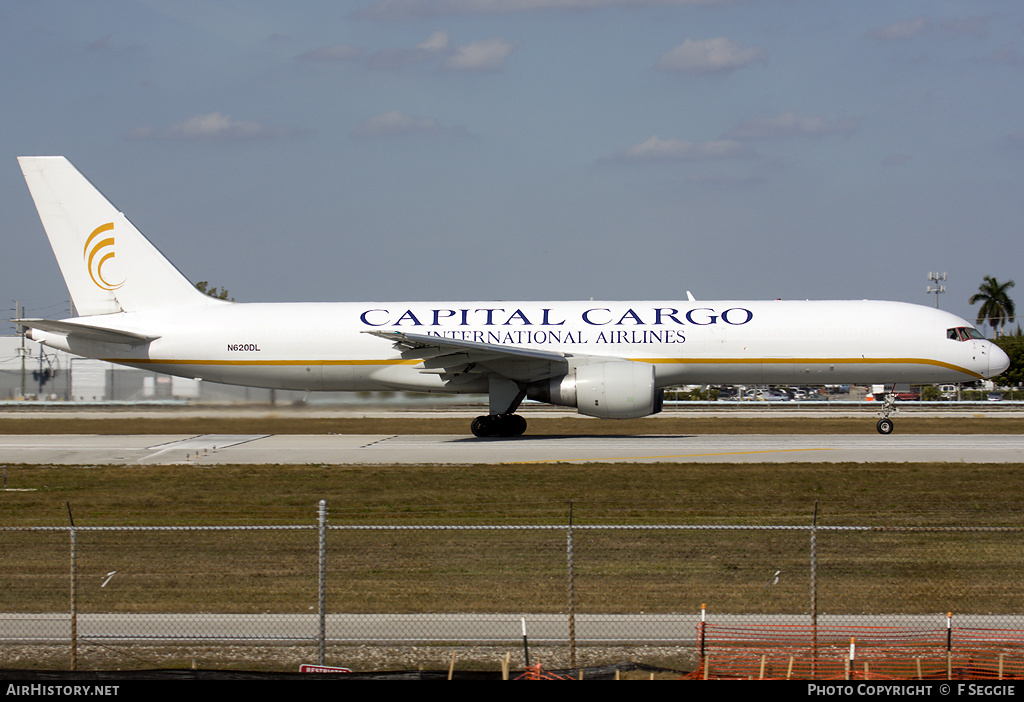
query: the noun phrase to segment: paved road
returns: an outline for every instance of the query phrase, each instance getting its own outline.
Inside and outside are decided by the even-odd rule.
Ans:
[[[565,642],[569,635],[569,620],[565,614],[454,614],[424,613],[401,615],[367,614],[331,614],[326,617],[326,640],[368,643],[435,643],[439,641],[458,641],[468,643],[511,643],[521,641],[523,615],[531,643]],[[88,641],[182,642],[221,641],[315,642],[319,627],[317,615],[258,614],[254,615],[202,614],[83,614],[78,616],[78,635]],[[696,642],[700,613],[686,614],[625,614],[577,615],[575,621],[576,641],[581,644],[636,643],[689,646]],[[846,627],[842,643],[848,643],[851,627],[897,627],[930,634],[930,641],[943,642],[947,618],[942,614],[908,615],[820,615],[821,642],[829,641],[827,628]],[[0,641],[7,643],[57,642],[69,640],[70,618],[66,613],[0,614]],[[807,615],[747,615],[709,614],[707,621],[719,639],[728,634],[722,628],[741,628],[767,625],[810,626]],[[957,615],[954,619],[954,627],[996,630],[1007,627],[1007,616]],[[858,641],[873,634],[860,631]]]
[[[987,463],[1024,462],[1024,437],[1012,435],[735,435],[522,437],[514,439],[480,439],[459,435],[210,435],[0,435],[0,454],[4,463],[167,465],[192,463],[319,464],[337,465],[366,464],[466,464],[489,463],[614,462],[909,462],[932,461]]]

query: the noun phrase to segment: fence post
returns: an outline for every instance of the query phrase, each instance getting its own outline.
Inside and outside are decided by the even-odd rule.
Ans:
[[[812,636],[811,677],[815,679],[817,652],[817,612],[816,589],[817,563],[817,519],[818,501],[815,501],[810,532],[810,599]]]
[[[705,671],[704,679],[707,679],[707,666],[705,665],[706,657],[706,603],[702,603],[699,626],[699,659]]]
[[[326,501],[320,499],[318,513],[318,614],[319,618],[318,639],[318,662],[321,666],[325,665],[326,631],[326,597],[325,593],[326,583]]]
[[[568,601],[569,633],[569,667],[574,669],[576,664],[575,617],[574,590],[574,555],[573,532],[573,500],[569,502],[569,516],[567,534],[567,551]]]
[[[952,651],[952,614],[950,611],[947,615],[947,643],[946,647],[947,679],[952,679],[952,665],[951,661]]]
[[[70,610],[70,632],[71,656],[70,667],[72,671],[77,671],[77,542],[77,534],[73,520],[70,504],[66,502],[70,524],[70,600],[69,604]]]

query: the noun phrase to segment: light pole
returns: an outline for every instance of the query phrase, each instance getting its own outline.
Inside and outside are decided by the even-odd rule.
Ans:
[[[940,273],[934,272],[929,272],[928,277],[930,282],[936,283],[934,288],[930,283],[926,290],[928,294],[935,293],[935,306],[938,310],[938,299],[939,294],[946,292],[945,286],[937,284],[941,281],[946,281],[947,277],[947,273],[945,272]]]

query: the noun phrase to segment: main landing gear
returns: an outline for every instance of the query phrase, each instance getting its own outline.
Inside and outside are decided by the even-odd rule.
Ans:
[[[481,416],[474,419],[471,425],[472,434],[477,437],[509,437],[520,436],[526,431],[527,422],[522,416],[514,414],[496,414],[498,415]]]
[[[888,435],[892,433],[894,428],[894,423],[889,417],[899,411],[895,405],[897,397],[895,391],[895,384],[893,385],[893,391],[886,395],[882,405],[880,413],[881,419],[877,422],[876,427],[877,431],[883,435]]]
[[[526,431],[527,423],[523,417],[514,414],[526,395],[526,387],[504,377],[490,377],[488,389],[490,415],[475,418],[470,426],[475,437],[513,437],[520,436]]]

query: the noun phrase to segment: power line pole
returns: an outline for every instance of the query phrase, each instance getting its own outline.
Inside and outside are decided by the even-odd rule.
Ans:
[[[21,360],[21,371],[20,398],[24,401],[26,390],[26,353],[24,328],[20,324],[16,326],[16,330],[20,337],[20,346],[19,353]],[[15,314],[18,319],[24,318],[24,308],[20,305],[18,301],[15,301]]]

